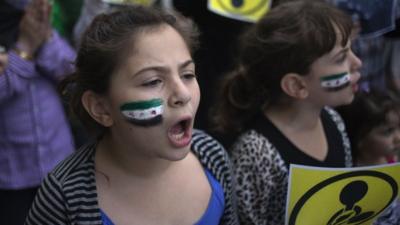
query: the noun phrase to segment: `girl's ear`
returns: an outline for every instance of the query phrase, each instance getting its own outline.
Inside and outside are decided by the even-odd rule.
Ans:
[[[84,92],[82,96],[81,101],[84,107],[90,116],[97,122],[105,127],[110,127],[113,123],[113,119],[110,113],[110,111],[107,103],[105,99],[92,91],[89,90]]]
[[[281,80],[281,87],[284,93],[285,93],[289,96],[300,100],[304,99],[308,97],[309,93],[307,89],[307,85],[303,78],[303,77],[298,74],[294,73],[289,73],[285,75],[284,75],[282,79]]]

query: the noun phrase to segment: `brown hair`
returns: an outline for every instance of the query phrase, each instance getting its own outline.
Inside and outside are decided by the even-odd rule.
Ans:
[[[217,130],[227,133],[231,131],[238,132],[246,128],[251,119],[258,113],[266,107],[277,104],[283,100],[283,92],[280,86],[280,81],[285,74],[292,73],[304,75],[309,72],[311,64],[320,57],[330,52],[337,43],[337,31],[341,32],[339,37],[342,45],[346,45],[350,37],[353,25],[350,17],[332,5],[321,1],[302,0],[285,2],[274,8],[268,13],[241,37],[237,69],[224,78],[218,103],[213,112],[213,119]]]
[[[95,121],[87,112],[83,106],[81,100],[83,93],[90,90],[98,94],[106,94],[108,90],[111,75],[117,69],[123,58],[130,50],[135,39],[138,35],[151,29],[156,29],[168,25],[175,29],[182,37],[192,53],[197,48],[198,42],[198,32],[192,21],[177,14],[166,13],[158,9],[140,6],[129,6],[129,7],[107,14],[98,15],[92,22],[83,35],[75,63],[76,71],[64,80],[61,84],[59,89],[69,102],[71,110],[89,131],[95,134],[103,134],[106,129]]]

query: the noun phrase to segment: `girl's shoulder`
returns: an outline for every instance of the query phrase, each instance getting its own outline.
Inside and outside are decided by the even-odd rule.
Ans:
[[[212,161],[216,160],[215,156],[219,156],[218,159],[219,161],[228,162],[229,158],[227,153],[225,149],[220,142],[215,139],[211,136],[202,130],[194,129],[192,136],[191,148],[192,150],[202,163],[203,164],[208,164]]]
[[[91,143],[82,147],[64,160],[50,173],[46,177],[43,181],[29,213],[26,224],[37,224],[36,218],[43,218],[42,224],[68,224],[83,220],[99,224],[101,220],[97,199],[97,193],[94,174],[94,163],[93,159],[94,155],[95,143]],[[45,203],[42,199],[46,199]],[[40,209],[47,209],[44,211]]]
[[[273,167],[282,168],[282,170],[285,170],[285,162],[278,150],[272,142],[266,137],[262,134],[254,130],[248,130],[240,135],[230,150],[233,163],[237,166],[239,165],[244,165],[248,162],[259,165],[266,166],[263,164],[268,164]]]
[[[65,159],[58,164],[50,174],[52,176],[57,179],[61,183],[66,182],[71,176],[73,177],[77,174],[82,174],[82,172],[88,173],[93,172],[94,168],[94,155],[96,146],[96,142],[89,142],[81,147]]]
[[[330,118],[334,123],[337,130],[340,134],[343,147],[345,155],[345,163],[346,167],[352,167],[352,161],[351,146],[349,138],[346,129],[345,124],[340,114],[333,109],[329,107],[326,107],[323,109],[325,112]]]
[[[238,137],[233,145],[232,149],[232,153],[244,152],[248,154],[256,155],[268,153],[272,152],[276,152],[276,150],[274,146],[267,137],[260,133],[255,130],[251,129],[251,130],[246,131],[243,133]]]
[[[343,130],[344,130],[344,122],[342,118],[338,112],[334,109],[330,107],[327,106],[323,108],[323,113],[327,114],[330,118],[334,122],[341,128],[338,129]]]
[[[224,191],[225,205],[224,215],[221,220],[221,224],[238,224],[238,220],[236,212],[236,201],[234,185],[234,178],[232,172],[232,164],[228,155],[224,147],[215,139],[204,131],[195,129],[192,135],[191,149],[203,166],[204,168],[208,169],[211,173],[217,180],[221,184]]]
[[[341,135],[346,137],[347,139],[347,134],[344,121],[343,120],[339,113],[332,108],[328,107],[325,107],[322,113],[326,115],[325,117],[323,114],[323,120],[325,119],[325,122],[322,123],[327,123],[326,120],[328,120],[328,119],[332,121],[334,125],[332,126],[335,127],[337,129],[340,134]]]

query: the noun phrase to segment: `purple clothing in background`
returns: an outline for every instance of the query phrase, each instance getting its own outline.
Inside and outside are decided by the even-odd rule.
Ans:
[[[56,84],[66,73],[70,73],[73,68],[72,64],[75,58],[75,51],[54,31],[52,38],[38,50],[38,54],[34,61],[26,61],[19,57],[13,50],[9,50],[9,63],[4,72],[0,76],[0,189],[18,189],[39,186],[44,176],[59,162],[72,152],[74,148],[72,134],[63,107],[56,89]]]
[[[24,9],[26,6],[31,0],[6,0],[7,3],[13,6],[18,9],[23,10],[24,10]]]
[[[396,5],[398,0],[354,0],[329,0],[332,2],[339,8],[347,12],[352,17],[354,21],[358,21],[361,25],[360,38],[373,38],[378,37],[386,33],[395,29],[396,9]]]

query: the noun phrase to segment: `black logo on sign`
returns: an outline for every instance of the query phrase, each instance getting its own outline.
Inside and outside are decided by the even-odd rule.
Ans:
[[[368,185],[366,182],[359,180],[353,181],[346,185],[342,190],[340,194],[339,200],[344,206],[344,208],[335,213],[328,222],[327,225],[355,224],[366,221],[374,215],[374,211],[362,212],[362,208],[356,204],[367,194],[368,190]]]

